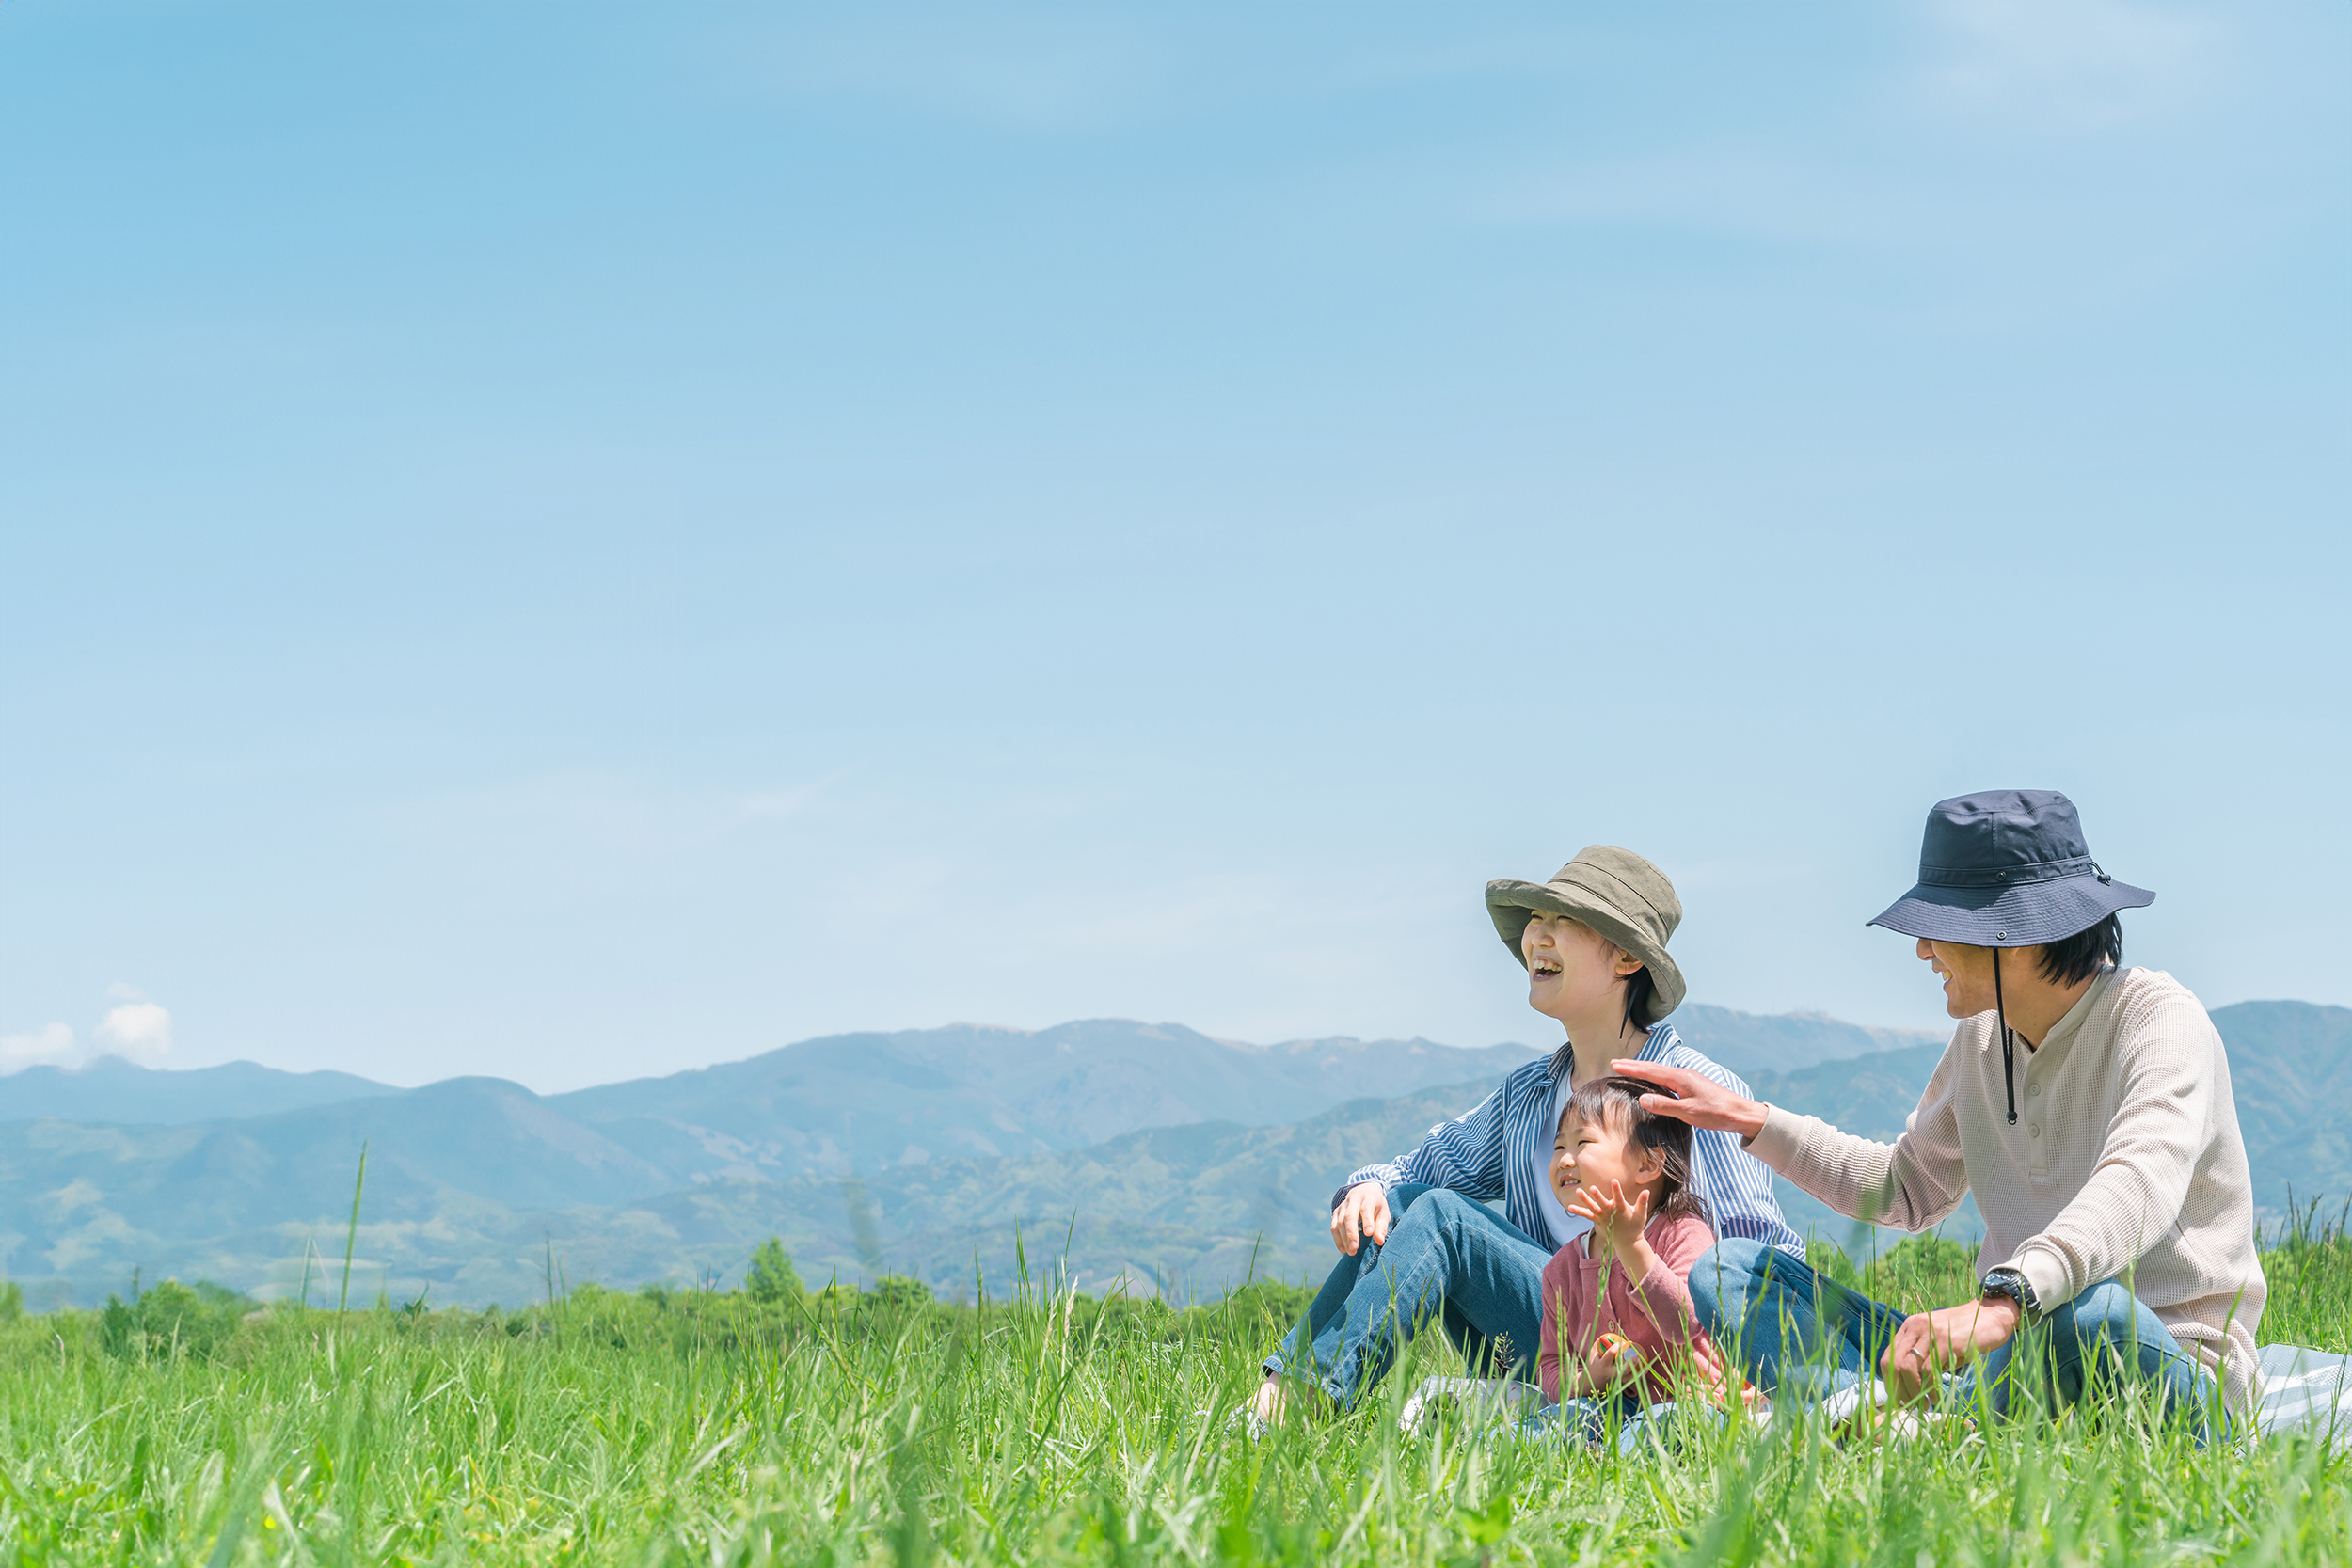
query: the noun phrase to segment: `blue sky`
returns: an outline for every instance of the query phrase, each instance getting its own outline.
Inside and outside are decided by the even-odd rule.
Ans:
[[[1487,877],[1546,875],[1586,842],[1625,843],[1670,871],[1690,911],[1676,944],[1698,1001],[1923,1026],[1941,1011],[1906,942],[1861,924],[1907,885],[1927,805],[1977,787],[2063,787],[2110,870],[2160,892],[2126,942],[2216,1004],[2277,995],[2351,1004],[2344,590],[2352,390],[2352,13],[2335,3],[2181,8],[2074,1],[1914,6],[1035,9],[10,6],[0,10],[0,1066],[88,1055],[342,1068],[403,1083],[483,1071],[550,1089],[729,1058],[833,1030],[1132,1015],[1245,1038],[1419,1033],[1458,1044],[1546,1037],[1482,911]]]

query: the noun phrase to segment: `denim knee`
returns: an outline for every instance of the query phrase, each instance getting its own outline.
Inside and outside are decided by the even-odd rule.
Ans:
[[[1402,1218],[1405,1212],[1420,1198],[1433,1192],[1445,1190],[1427,1183],[1403,1182],[1388,1189],[1385,1196],[1393,1221]]]
[[[2090,1286],[2049,1313],[2044,1323],[2056,1348],[2078,1357],[2108,1351],[2122,1357],[2124,1364],[2153,1371],[2145,1358],[2161,1351],[2166,1357],[2186,1357],[2154,1312],[2120,1281],[2111,1278]]]
[[[1470,1211],[1481,1207],[1460,1194],[1449,1189],[1438,1188],[1425,1191],[1411,1201],[1411,1206],[1396,1220],[1398,1229],[1407,1223],[1418,1223],[1435,1227],[1459,1222],[1470,1217]]]
[[[2052,1329],[2068,1328],[2077,1339],[2100,1338],[2119,1344],[2132,1342],[2137,1338],[2136,1323],[2153,1315],[2118,1280],[2109,1279],[2093,1285],[2049,1312],[2047,1323]]]
[[[1715,1243],[1692,1267],[1686,1281],[1699,1323],[1712,1336],[1721,1321],[1722,1298],[1725,1293],[1740,1299],[1763,1277],[1772,1249],[1762,1243],[1750,1238],[1732,1238]]]

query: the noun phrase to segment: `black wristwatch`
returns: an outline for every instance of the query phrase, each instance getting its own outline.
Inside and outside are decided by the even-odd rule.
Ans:
[[[2029,1320],[2038,1315],[2039,1306],[2032,1287],[2021,1271],[2010,1267],[2000,1267],[1988,1272],[1980,1282],[1983,1294],[2005,1296],[2016,1303],[2024,1316]]]

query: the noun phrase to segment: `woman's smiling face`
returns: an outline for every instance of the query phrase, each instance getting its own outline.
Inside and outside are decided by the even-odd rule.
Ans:
[[[1530,1006],[1555,1019],[1588,1018],[1607,1011],[1613,1004],[1620,979],[1642,967],[1639,962],[1585,925],[1570,917],[1538,912],[1530,917],[1519,942],[1528,968]]]

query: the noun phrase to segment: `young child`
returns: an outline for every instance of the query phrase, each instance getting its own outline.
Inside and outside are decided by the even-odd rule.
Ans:
[[[1628,1448],[1644,1416],[1655,1422],[1668,1414],[1678,1379],[1695,1374],[1713,1384],[1723,1367],[1697,1321],[1686,1283],[1692,1267],[1716,1241],[1703,1201],[1691,1186],[1691,1130],[1688,1124],[1643,1110],[1639,1098],[1657,1086],[1619,1076],[1590,1081],[1574,1090],[1561,1117],[1549,1180],[1566,1210],[1592,1222],[1591,1232],[1559,1250],[1544,1271],[1538,1373],[1546,1401],[1559,1403],[1541,1418],[1545,1429],[1597,1439],[1615,1421]]]

